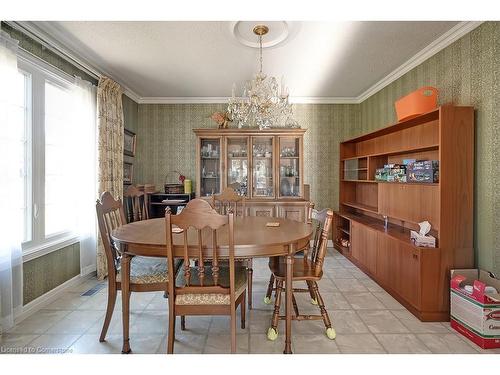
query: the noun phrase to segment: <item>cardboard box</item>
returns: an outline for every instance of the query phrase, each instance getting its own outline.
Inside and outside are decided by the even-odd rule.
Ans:
[[[431,183],[435,183],[439,182],[439,161],[435,160],[423,160],[421,161],[417,161],[410,163],[407,167],[407,181],[410,182]]]
[[[450,294],[451,292],[451,327],[484,349],[496,348],[500,348],[500,293],[500,280],[494,277],[494,275],[486,271],[477,269],[458,269],[451,271]],[[485,292],[486,286],[494,287],[498,293],[489,293]],[[472,292],[470,293],[465,290],[466,285],[472,286]]]

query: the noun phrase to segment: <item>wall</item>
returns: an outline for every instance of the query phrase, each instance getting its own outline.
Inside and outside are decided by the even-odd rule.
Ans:
[[[44,294],[74,277],[80,274],[80,248],[79,243],[78,243],[50,253],[44,256],[34,259],[23,264],[23,304],[25,305]]]
[[[137,132],[137,144],[136,179],[138,183],[154,183],[159,189],[163,186],[167,173],[176,169],[195,182],[196,178],[195,173],[196,137],[191,129],[198,128],[215,128],[215,124],[209,117],[213,112],[225,110],[225,104],[140,104],[139,109],[139,126]],[[304,181],[311,185],[311,197],[318,207],[338,206],[338,156],[339,139],[349,138],[359,130],[359,112],[356,105],[322,105],[304,104],[295,106],[295,116],[303,128],[308,129],[305,135]]]
[[[500,169],[500,22],[487,22],[446,48],[360,104],[361,118],[361,132],[367,132],[394,122],[396,118],[393,104],[395,100],[420,87],[430,85],[440,89],[439,104],[452,103],[458,105],[472,105],[475,109],[476,128],[475,151],[475,226],[474,246],[476,250],[476,262],[480,267],[500,273],[500,191],[497,187]]]
[[[137,103],[124,94],[122,96],[123,115],[124,119],[124,128],[131,131],[135,133],[137,132],[138,124],[138,103]],[[134,165],[134,171],[132,177],[132,183],[136,183],[137,179],[135,174],[137,170],[135,158],[124,154],[124,162],[130,163]],[[136,150],[137,153],[137,147]]]

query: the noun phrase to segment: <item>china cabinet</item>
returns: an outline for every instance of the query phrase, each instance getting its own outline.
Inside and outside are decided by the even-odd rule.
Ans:
[[[239,194],[247,198],[247,214],[254,216],[284,217],[300,221],[304,221],[306,217],[306,209],[309,198],[303,182],[303,137],[306,129],[271,129],[267,130],[251,129],[194,129],[197,139],[197,167],[196,192],[199,197],[209,197],[213,194],[218,194],[226,187],[231,187]]]

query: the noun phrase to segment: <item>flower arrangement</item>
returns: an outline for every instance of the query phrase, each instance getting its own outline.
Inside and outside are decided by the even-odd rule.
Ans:
[[[228,128],[228,123],[232,121],[230,118],[228,113],[226,112],[216,112],[212,114],[210,118],[215,122],[216,122],[219,128]]]
[[[185,176],[178,171],[173,171],[178,174],[179,174],[179,177],[178,178],[180,183],[183,184],[185,179],[186,179],[186,176]]]

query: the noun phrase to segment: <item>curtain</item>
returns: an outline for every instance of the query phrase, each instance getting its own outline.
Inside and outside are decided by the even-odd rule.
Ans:
[[[72,109],[75,133],[74,138],[80,141],[72,143],[78,162],[78,166],[75,170],[74,181],[79,181],[75,186],[73,196],[78,197],[75,210],[78,214],[76,232],[79,236],[80,248],[80,266],[82,276],[96,270],[97,228],[95,207],[97,191],[96,118],[96,106],[97,102],[96,89],[92,84],[77,77],[72,88],[73,105]]]
[[[124,125],[122,103],[122,90],[119,84],[107,77],[103,77],[99,80],[97,96],[98,128],[98,189],[99,197],[104,191],[109,191],[116,199],[122,198],[123,192],[123,159]],[[107,267],[105,254],[100,238],[97,254],[97,276],[101,281],[107,274]]]
[[[16,90],[18,73],[17,64],[17,42],[4,32],[0,31],[0,80],[2,87],[0,91],[0,169],[2,176],[0,186],[0,226],[1,230],[0,239],[0,335],[14,325],[14,316],[16,311],[22,307],[22,256],[21,243],[23,239],[24,224],[23,220],[24,204],[24,121],[20,121],[25,115],[15,103],[15,97],[19,94]]]

